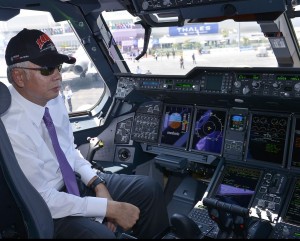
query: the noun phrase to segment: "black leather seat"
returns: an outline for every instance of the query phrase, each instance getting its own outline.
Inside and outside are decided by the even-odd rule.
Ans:
[[[24,175],[17,161],[3,122],[0,118],[0,201],[0,238],[44,239],[53,238],[54,229],[53,220],[47,205],[41,196]],[[7,111],[11,103],[11,96],[7,86],[0,82],[0,117]]]

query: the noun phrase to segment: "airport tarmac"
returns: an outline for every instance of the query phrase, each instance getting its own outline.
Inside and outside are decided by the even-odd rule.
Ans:
[[[142,74],[146,73],[148,69],[153,74],[157,74],[184,75],[188,73],[191,69],[197,66],[202,67],[277,67],[278,65],[277,61],[274,55],[270,49],[267,57],[256,57],[257,51],[255,50],[240,50],[237,48],[219,48],[217,49],[211,49],[209,54],[201,54],[200,56],[197,50],[187,50],[183,51],[184,65],[184,69],[180,69],[180,55],[176,55],[174,58],[171,54],[168,59],[166,56],[159,56],[156,61],[153,56],[142,57],[139,61],[135,61],[131,60],[127,61],[129,67],[134,74],[138,65],[142,70]],[[192,54],[195,53],[196,64],[193,64]]]

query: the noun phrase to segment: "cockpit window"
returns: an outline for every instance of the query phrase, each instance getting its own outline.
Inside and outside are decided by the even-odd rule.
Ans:
[[[74,65],[63,64],[62,71],[62,88],[60,94],[65,101],[66,107],[70,113],[86,111],[94,107],[100,100],[105,90],[105,85],[102,78],[81,45],[80,42],[74,32],[72,27],[68,21],[56,22],[52,18],[51,14],[47,12],[37,11],[21,10],[20,14],[9,20],[1,23],[0,28],[0,53],[1,57],[0,74],[0,81],[8,85],[9,85],[6,76],[6,67],[5,58],[4,58],[6,46],[10,38],[15,35],[24,28],[33,29],[38,29],[48,34],[55,44],[59,52],[76,57],[77,61]]]
[[[184,75],[196,66],[219,67],[276,67],[278,64],[272,50],[268,39],[264,36],[258,23],[256,22],[236,22],[232,20],[227,20],[219,22],[201,23],[187,23],[181,27],[176,26],[151,28],[152,30],[147,53],[138,61],[134,58],[139,55],[143,48],[145,31],[142,26],[135,23],[139,20],[123,10],[122,14],[113,12],[104,12],[103,15],[122,54],[129,67],[131,72],[137,74],[159,74],[168,75],[173,74]]]
[[[298,40],[298,45],[300,42],[300,18],[298,17],[294,18],[291,18],[291,21],[293,25],[293,28],[295,32],[297,40]],[[298,6],[296,6],[295,9],[295,11],[299,12],[300,11],[300,7]]]

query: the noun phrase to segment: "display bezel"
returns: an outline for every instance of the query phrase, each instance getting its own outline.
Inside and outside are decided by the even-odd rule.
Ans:
[[[165,103],[164,106],[162,115],[162,119],[160,127],[159,143],[158,141],[159,146],[170,147],[170,148],[179,149],[188,150],[188,147],[190,139],[190,131],[191,131],[193,115],[194,111],[194,107],[190,105],[172,104]],[[173,144],[163,141],[163,138],[164,124],[166,116],[166,112],[168,108],[177,108],[175,107],[182,108],[186,108],[190,109],[190,118],[188,128],[185,134],[183,135],[186,135],[186,141],[184,146],[177,146]]]
[[[292,165],[293,163],[294,145],[296,130],[297,119],[299,122],[299,126],[300,124],[300,115],[296,115],[292,118],[291,122],[292,120],[291,130],[291,134],[289,146],[289,151],[288,162],[287,166],[289,170],[290,169],[297,172],[300,172],[300,159],[299,162],[299,167],[294,166]],[[300,131],[299,133],[299,138],[300,136]],[[299,149],[300,151],[300,148]]]
[[[288,192],[289,194],[287,198],[286,197],[285,205],[283,209],[281,217],[283,222],[286,223],[299,226],[300,224],[300,214],[298,215],[299,217],[299,222],[292,221],[294,220],[292,219],[288,219],[287,216],[288,210],[290,206],[292,201],[295,200],[294,196],[296,189],[297,182],[300,182],[300,177],[295,178],[294,177],[293,181],[290,186],[291,187],[292,187],[291,191]],[[295,195],[300,194],[300,189],[298,193]],[[300,211],[300,208],[299,209]]]
[[[216,198],[220,185],[224,184],[224,180],[225,176],[228,172],[230,168],[236,168],[242,171],[242,169],[247,169],[251,174],[254,171],[258,172],[257,178],[255,186],[253,190],[253,194],[252,194],[248,204],[247,207],[244,207],[245,208],[251,208],[251,206],[253,202],[258,188],[259,188],[262,177],[263,171],[257,168],[240,165],[232,164],[225,164],[223,169],[222,170],[222,171],[214,185],[210,194],[209,193],[209,197],[219,200],[220,199]],[[233,204],[235,203],[231,203],[221,200],[220,201],[230,204]],[[226,195],[223,194],[219,196],[225,197]],[[241,183],[236,183],[237,185],[241,185]],[[237,205],[243,207],[243,206],[236,204],[234,205]],[[239,196],[243,196],[243,194],[242,194]],[[245,179],[244,177],[243,180]]]
[[[290,115],[282,113],[272,113],[257,111],[252,111],[254,112],[250,112],[250,116],[249,121],[250,119],[249,126],[247,136],[247,144],[245,152],[245,161],[248,162],[261,164],[263,163],[267,164],[271,164],[277,166],[285,167],[288,157],[288,146],[289,142],[288,138],[290,127],[291,118]],[[249,147],[251,143],[251,132],[253,125],[253,117],[256,115],[262,115],[268,117],[282,118],[286,118],[287,124],[286,122],[285,138],[285,142],[283,147],[283,151],[282,158],[279,162],[272,162],[272,160],[269,161],[265,160],[256,159],[252,157],[249,157],[249,153],[250,149]],[[273,155],[277,157],[277,154]],[[276,132],[278,131],[276,128]]]
[[[193,116],[193,121],[190,133],[191,136],[190,141],[189,147],[189,151],[197,153],[208,154],[212,154],[217,156],[221,156],[223,152],[225,135],[226,128],[227,124],[228,110],[224,108],[220,108],[199,106],[195,106],[195,108]],[[223,125],[222,137],[220,137],[221,143],[220,151],[204,150],[197,150],[194,146],[194,142],[196,137],[195,135],[197,120],[197,115],[199,110],[203,110],[203,112],[211,110],[213,112],[223,112],[224,116]]]

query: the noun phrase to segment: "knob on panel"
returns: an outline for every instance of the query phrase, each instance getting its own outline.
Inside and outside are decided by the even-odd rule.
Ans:
[[[131,156],[130,150],[127,149],[127,148],[123,148],[119,150],[118,153],[119,160],[123,161],[127,161]]]
[[[236,81],[235,80],[234,85],[236,88],[240,88],[241,86],[241,82],[240,81]]]
[[[278,82],[275,82],[272,84],[273,88],[277,90],[281,88],[282,83]]]
[[[258,89],[260,86],[260,82],[256,81],[253,81],[252,83],[252,87],[256,89]]]
[[[250,88],[247,86],[246,85],[243,89],[243,94],[245,95],[249,93],[250,92]]]
[[[300,91],[300,81],[298,84],[297,82],[294,86],[294,90],[298,92]]]

